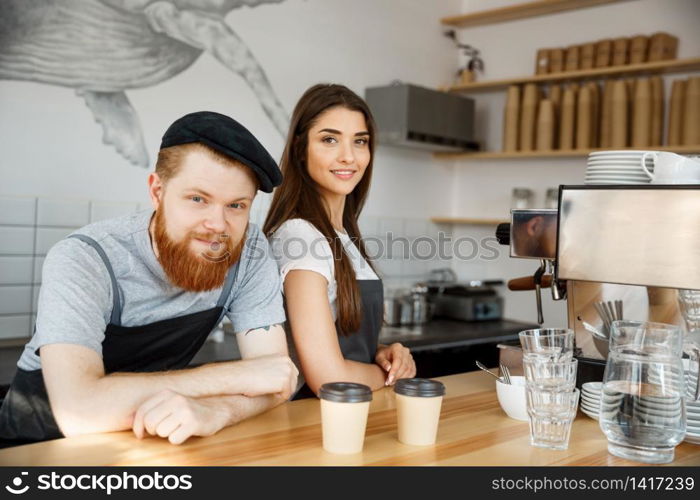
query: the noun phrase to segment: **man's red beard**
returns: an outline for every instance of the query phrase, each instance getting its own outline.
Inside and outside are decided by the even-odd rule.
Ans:
[[[222,234],[207,234],[190,232],[180,241],[174,241],[167,235],[165,219],[162,209],[156,211],[154,219],[154,237],[158,254],[157,258],[171,283],[187,291],[200,292],[212,290],[221,287],[231,266],[237,262],[241,255],[245,241],[245,236],[238,242],[231,241],[230,236]],[[195,255],[191,247],[193,239],[198,239],[215,242],[209,250],[202,251],[199,255]]]

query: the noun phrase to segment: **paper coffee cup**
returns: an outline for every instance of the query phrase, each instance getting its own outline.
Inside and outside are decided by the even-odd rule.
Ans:
[[[437,381],[419,378],[401,379],[396,382],[394,389],[396,395],[399,441],[405,444],[414,445],[430,445],[435,443],[439,421],[442,400],[445,393],[445,388],[443,384]]]
[[[322,385],[319,394],[321,405],[323,448],[330,453],[343,454],[351,454],[361,452],[363,448],[369,405],[372,398],[372,391],[367,385],[345,382],[336,382]]]

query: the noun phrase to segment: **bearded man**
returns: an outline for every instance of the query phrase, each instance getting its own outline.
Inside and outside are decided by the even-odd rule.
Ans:
[[[205,436],[285,402],[296,385],[297,370],[289,358],[282,324],[285,320],[278,269],[260,229],[249,223],[250,208],[258,189],[269,193],[283,179],[275,161],[251,133],[232,118],[213,112],[195,112],[176,120],[165,133],[154,172],[147,178],[153,210],[90,224],[55,245],[45,259],[35,332],[18,362],[18,370],[0,411],[0,438],[5,446],[82,434],[132,429],[136,436],[158,435],[177,445],[192,436]],[[242,359],[186,368],[207,337],[225,316],[232,321]]]

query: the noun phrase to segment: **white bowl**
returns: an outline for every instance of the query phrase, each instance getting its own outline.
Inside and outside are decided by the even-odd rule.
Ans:
[[[521,421],[529,421],[527,410],[526,393],[526,382],[524,376],[510,376],[511,384],[505,384],[498,380],[496,381],[497,395],[500,406],[509,417]]]

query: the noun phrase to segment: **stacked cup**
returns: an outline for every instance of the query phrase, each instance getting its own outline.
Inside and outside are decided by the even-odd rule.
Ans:
[[[530,426],[530,441],[533,446],[562,450],[567,450],[572,423],[576,415],[580,392],[575,388],[577,368],[577,361],[573,356],[574,331],[569,329],[555,329],[546,328],[522,331],[519,336],[523,351],[523,364],[526,380],[527,408]]]

